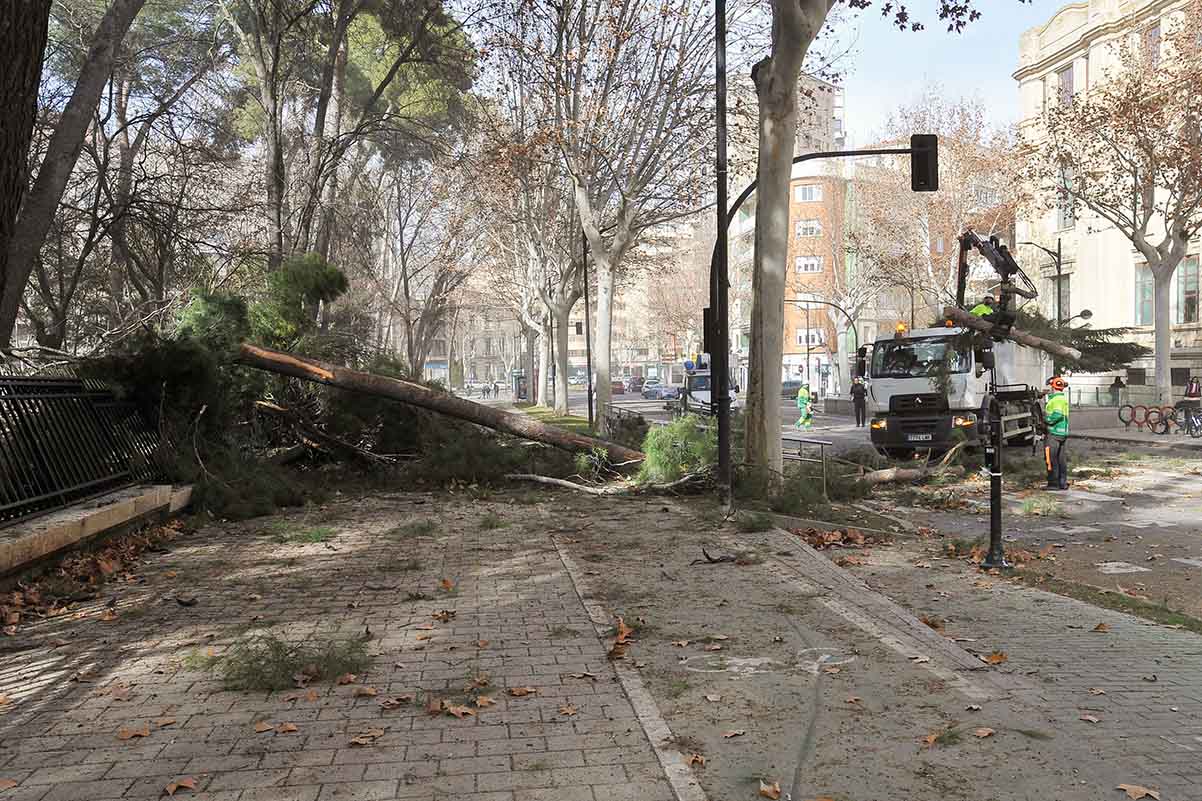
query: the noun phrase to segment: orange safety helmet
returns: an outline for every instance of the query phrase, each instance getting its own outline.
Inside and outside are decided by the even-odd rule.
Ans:
[[[1047,383],[1054,391],[1060,392],[1065,390],[1068,386],[1068,382],[1061,376],[1057,375],[1049,379]]]

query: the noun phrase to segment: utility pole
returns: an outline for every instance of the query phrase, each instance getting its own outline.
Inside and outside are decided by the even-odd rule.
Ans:
[[[809,305],[807,301],[804,306],[806,326],[805,336],[806,344],[806,363],[805,378],[808,386],[810,383],[810,371],[811,349],[810,336],[811,338],[810,327],[810,322]]]
[[[711,399],[717,401],[718,491],[720,500],[724,503],[729,502],[732,477],[731,473],[729,371],[728,253],[727,218],[728,193],[727,180],[727,108],[726,25],[726,0],[715,0],[716,148],[716,196],[717,234],[715,248],[717,256],[716,269],[711,277],[710,306],[713,311],[713,350],[711,354]]]

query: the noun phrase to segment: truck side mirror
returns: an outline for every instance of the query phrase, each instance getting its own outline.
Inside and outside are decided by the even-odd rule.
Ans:
[[[860,378],[864,378],[866,374],[867,370],[866,358],[867,354],[867,346],[857,348],[855,366],[855,375]]]

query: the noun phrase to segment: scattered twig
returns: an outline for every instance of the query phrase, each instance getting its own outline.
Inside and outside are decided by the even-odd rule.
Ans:
[[[735,555],[727,554],[716,557],[712,557],[703,546],[701,549],[704,559],[696,559],[690,562],[690,566],[700,564],[711,564],[734,563],[737,558]]]

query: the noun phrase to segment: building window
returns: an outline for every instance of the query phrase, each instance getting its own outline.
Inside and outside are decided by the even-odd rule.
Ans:
[[[1175,367],[1170,368],[1171,376],[1171,386],[1185,386],[1188,382],[1191,372],[1190,368],[1182,368]]]
[[[584,326],[583,322],[574,322],[575,335],[579,336],[583,336],[584,332]]]
[[[445,340],[441,339],[436,339],[432,342],[431,349],[431,356],[446,356],[447,352],[447,344]]]
[[[795,268],[798,273],[807,273],[812,274],[817,273],[821,273],[823,269],[823,258],[820,256],[798,256],[795,260]]]
[[[1199,322],[1199,257],[1193,256],[1183,261],[1178,270],[1177,287],[1177,322],[1183,324]]]
[[[1054,289],[1058,290],[1053,293],[1053,304],[1059,304],[1053,307],[1052,311],[1053,315],[1058,314],[1061,321],[1066,321],[1072,316],[1071,307],[1070,275],[1063,275],[1058,278],[1052,277],[1051,279]]]
[[[801,328],[796,330],[796,344],[803,347],[808,345],[812,347],[824,345],[825,339],[825,329],[807,329]]]
[[[1146,385],[1146,368],[1128,368],[1127,370],[1128,378],[1127,383],[1131,386],[1142,386]]]
[[[484,353],[487,357],[493,355],[493,342],[491,338],[485,338],[483,341]]]
[[[820,202],[822,199],[822,185],[800,185],[794,187],[794,192],[795,202]]]
[[[1066,105],[1071,103],[1074,95],[1074,82],[1073,63],[1069,64],[1056,72],[1058,96],[1060,104]]]
[[[1141,42],[1144,56],[1151,66],[1156,66],[1159,64],[1161,57],[1161,29],[1160,22],[1158,21],[1144,29],[1141,35]]]
[[[801,220],[796,223],[796,236],[799,238],[812,238],[821,236],[822,232],[821,223],[818,219],[811,219],[807,220]]]
[[[1135,267],[1135,298],[1136,302],[1135,317],[1135,324],[1145,326],[1153,324],[1153,308],[1154,286],[1152,272],[1146,264],[1140,264]]]
[[[1060,170],[1057,206],[1057,224],[1058,230],[1065,230],[1073,228],[1076,222],[1075,205],[1071,192],[1075,180],[1071,167],[1065,167]]]

